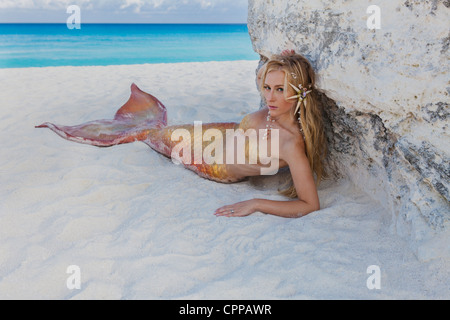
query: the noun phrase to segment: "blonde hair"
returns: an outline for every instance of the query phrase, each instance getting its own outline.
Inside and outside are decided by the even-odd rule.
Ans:
[[[306,58],[298,54],[288,56],[280,55],[273,56],[264,67],[261,85],[263,87],[268,73],[276,70],[285,72],[284,94],[289,98],[289,92],[293,91],[289,84],[291,84],[298,88],[300,84],[305,88],[311,87],[311,92],[307,94],[300,106],[300,113],[294,114],[297,103],[294,103],[292,113],[299,124],[299,130],[302,129],[304,134],[306,149],[306,154],[312,171],[315,176],[316,187],[320,184],[321,180],[328,176],[323,163],[327,152],[327,142],[324,130],[322,110],[318,100],[318,93],[315,84],[316,77],[312,66]],[[293,184],[292,177],[286,183],[290,186],[286,189],[279,192],[282,194],[292,198],[299,197]]]

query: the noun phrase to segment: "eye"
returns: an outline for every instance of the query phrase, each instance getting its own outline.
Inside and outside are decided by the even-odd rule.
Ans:
[[[280,88],[277,89],[278,92],[283,92],[284,90],[284,89],[280,87]]]
[[[263,87],[266,91],[270,91],[270,87],[268,85],[264,85],[264,87]]]

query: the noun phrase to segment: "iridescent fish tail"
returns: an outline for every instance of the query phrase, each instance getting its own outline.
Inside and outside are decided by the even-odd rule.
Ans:
[[[114,119],[106,120],[97,120],[74,126],[62,126],[47,122],[40,125],[35,128],[48,128],[67,140],[101,147],[105,147],[137,141],[142,141],[158,152],[171,159],[173,150],[179,143],[178,139],[172,139],[172,133],[177,129],[184,129],[188,133],[192,143],[189,151],[193,151],[195,141],[202,138],[205,130],[212,128],[218,129],[225,135],[225,130],[234,128],[239,124],[233,123],[224,123],[208,124],[204,126],[203,130],[196,132],[193,125],[167,126],[167,112],[163,104],[155,97],[139,89],[136,85],[132,83],[130,99],[115,113]],[[183,166],[205,178],[226,183],[235,182],[239,180],[229,174],[226,164],[209,164],[203,159],[197,163],[191,154],[188,161],[182,162]]]
[[[74,126],[62,126],[47,122],[35,127],[38,128],[48,128],[67,140],[87,144],[104,147],[136,141],[142,141],[146,139],[149,133],[149,128],[161,128],[167,125],[167,115],[166,108],[158,99],[151,95],[142,91],[133,83],[131,86],[131,94],[128,100],[115,114],[114,119],[106,120],[97,120]]]

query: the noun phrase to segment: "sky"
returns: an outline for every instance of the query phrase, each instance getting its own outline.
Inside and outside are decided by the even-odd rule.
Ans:
[[[72,12],[67,13],[67,8],[71,5],[77,5],[80,9],[80,23],[246,23],[248,0],[243,0],[0,0],[0,23],[66,23]]]

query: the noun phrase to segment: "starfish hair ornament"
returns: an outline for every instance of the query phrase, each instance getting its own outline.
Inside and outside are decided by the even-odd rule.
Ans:
[[[299,84],[298,87],[294,86],[293,84],[289,83],[292,88],[294,89],[297,94],[286,99],[290,100],[293,99],[298,99],[298,101],[294,114],[298,112],[299,109],[301,104],[307,95],[308,94],[312,91],[311,86],[310,84],[307,89],[302,86],[302,84]],[[305,109],[306,107],[306,100],[305,102]]]
[[[305,140],[305,135],[302,127],[301,118],[301,111],[300,107],[302,102],[304,101],[305,109],[306,107],[306,100],[304,100],[308,94],[312,91],[311,86],[310,84],[307,88],[303,88],[302,84],[300,84],[296,87],[290,83],[289,83],[294,90],[295,90],[297,94],[291,97],[290,97],[286,99],[298,99],[298,101],[294,114],[299,113],[298,121],[300,126],[300,131],[302,135],[304,140]]]

